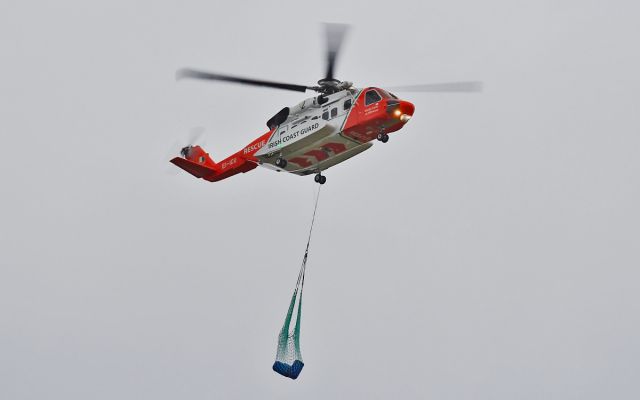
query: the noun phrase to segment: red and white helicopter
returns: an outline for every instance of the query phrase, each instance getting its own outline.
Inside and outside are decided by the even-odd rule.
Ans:
[[[398,131],[412,118],[415,108],[413,104],[399,98],[389,91],[376,87],[354,88],[352,82],[337,80],[334,75],[334,66],[348,26],[341,24],[326,24],[327,51],[326,56],[326,75],[316,86],[307,86],[252,79],[206,72],[186,68],[177,71],[177,78],[188,78],[229,82],[303,92],[310,90],[317,92],[317,96],[309,98],[292,107],[285,107],[266,122],[269,130],[232,155],[217,163],[198,145],[190,145],[180,149],[181,157],[172,158],[172,163],[193,175],[211,182],[219,181],[240,173],[245,173],[259,166],[300,175],[315,174],[316,183],[324,184],[326,179],[322,172],[370,148],[374,139],[386,144],[390,133]],[[430,92],[477,92],[482,90],[482,82],[453,82],[449,83],[395,87],[394,91]]]

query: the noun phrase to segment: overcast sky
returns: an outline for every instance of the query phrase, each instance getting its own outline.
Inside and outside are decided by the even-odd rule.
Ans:
[[[633,1],[494,1],[318,2],[124,1],[1,1],[0,6],[0,175],[0,399],[343,399],[636,399],[640,397],[639,184],[640,7]],[[396,94],[416,105],[414,118],[386,144],[376,143],[372,149],[326,172],[308,265],[302,326],[303,373],[293,382],[271,371],[280,330],[302,258],[316,187],[314,179],[260,169],[212,184],[171,168],[167,152],[195,126],[206,127],[206,148],[215,160],[223,159],[266,131],[265,121],[281,108],[305,99],[301,93],[174,79],[175,70],[185,66],[302,84],[314,84],[324,71],[322,21],[353,24],[338,63],[337,76],[361,87],[483,79],[484,94]]]

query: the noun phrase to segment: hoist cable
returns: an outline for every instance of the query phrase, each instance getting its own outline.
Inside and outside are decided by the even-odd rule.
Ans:
[[[306,246],[304,255],[296,286],[296,290],[299,286],[304,287],[304,278],[306,267],[306,263],[308,256],[309,247],[315,220],[319,199],[321,189],[322,185],[318,185],[318,189],[316,195],[313,214],[308,235],[308,240]]]

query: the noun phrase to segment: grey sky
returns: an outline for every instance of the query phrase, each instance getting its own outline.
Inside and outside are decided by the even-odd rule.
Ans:
[[[4,0],[0,5],[0,132],[2,136],[0,233],[0,399],[400,398],[405,399],[637,399],[640,352],[639,235],[640,70],[638,4],[631,1],[341,2],[129,2],[31,2]],[[297,93],[222,84],[173,81],[174,70],[186,66],[310,85],[323,75],[321,21],[347,22],[354,25],[338,63],[337,76],[363,87],[480,79],[486,83],[484,94],[398,94],[417,106],[413,120],[386,143],[327,171],[308,265],[302,331],[302,349],[306,367],[295,383],[271,372],[276,341],[301,260],[316,184],[311,179],[259,169],[213,185],[183,173],[167,174],[166,152],[194,126],[206,126],[207,149],[217,161],[266,131],[265,121],[281,108],[304,99]]]

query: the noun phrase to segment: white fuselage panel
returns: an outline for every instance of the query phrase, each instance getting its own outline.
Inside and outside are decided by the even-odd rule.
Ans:
[[[317,103],[317,98],[310,98],[293,107],[289,116],[286,121],[276,128],[267,142],[255,155],[265,167],[281,169],[298,174],[305,174],[325,169],[369,148],[341,135],[342,129],[355,101],[354,92],[346,90],[327,96],[328,101],[321,105]],[[282,158],[288,161],[286,168],[279,168],[274,166],[276,158]]]

